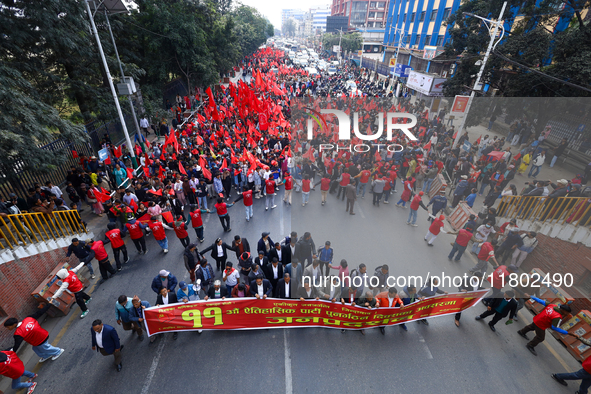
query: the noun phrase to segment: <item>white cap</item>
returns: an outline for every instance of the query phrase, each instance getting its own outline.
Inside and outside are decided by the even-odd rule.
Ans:
[[[163,271],[162,269],[159,273],[159,276],[164,277],[168,276],[170,273],[170,272],[163,269]]]
[[[57,273],[56,276],[61,279],[63,280],[64,279],[68,276],[68,270],[64,269],[60,269]]]

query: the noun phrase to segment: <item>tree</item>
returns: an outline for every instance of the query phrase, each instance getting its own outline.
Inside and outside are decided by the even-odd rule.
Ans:
[[[362,40],[361,33],[355,32],[353,33],[347,33],[342,35],[342,39],[340,39],[340,35],[337,33],[326,33],[322,36],[322,40],[323,48],[329,50],[335,45],[339,45],[339,39],[341,42],[341,50],[351,52],[355,52],[361,49],[363,38]]]
[[[282,33],[287,37],[294,37],[297,29],[296,22],[293,18],[288,18],[285,22],[282,27]]]

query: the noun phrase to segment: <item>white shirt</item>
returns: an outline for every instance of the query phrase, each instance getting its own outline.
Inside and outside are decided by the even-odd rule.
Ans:
[[[276,250],[278,257],[278,261],[281,262],[282,260],[282,253],[281,249],[276,249]]]
[[[272,265],[273,273],[273,275],[274,279],[278,279],[278,265],[276,266]]]
[[[140,121],[140,127],[143,128],[148,128],[149,126],[148,120],[146,118],[142,118]]]
[[[219,256],[223,256],[223,249],[222,245],[217,245],[217,255]]]
[[[167,292],[166,296],[162,296],[163,304],[166,305],[169,303],[168,297],[168,293]]]
[[[312,268],[312,271],[313,277],[317,277],[319,273],[318,267],[314,268]]]
[[[285,286],[285,297],[288,298],[290,297],[290,283],[287,283],[286,281]]]
[[[238,270],[234,270],[233,272],[226,276],[226,280],[225,284],[228,286],[234,286],[237,284],[239,277],[239,275]]]
[[[96,333],[96,343],[99,348],[103,348],[102,338],[102,334],[104,329],[104,327],[103,325],[100,332]]]
[[[393,307],[394,299],[395,298],[388,297],[388,305],[389,307]]]
[[[264,287],[262,282],[261,285],[257,285],[257,289],[258,295],[262,298],[264,295]]]

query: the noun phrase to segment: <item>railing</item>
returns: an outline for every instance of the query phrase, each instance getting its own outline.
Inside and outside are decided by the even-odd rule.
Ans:
[[[9,248],[12,249],[19,246],[26,246],[33,243],[46,242],[51,240],[55,241],[61,238],[87,232],[85,225],[82,221],[78,212],[74,210],[67,210],[63,211],[55,211],[50,215],[42,213],[29,213],[13,214],[5,216],[0,216],[0,245],[1,249]]]
[[[538,221],[542,223],[557,224],[561,225],[570,224],[577,226],[587,226],[591,225],[591,199],[584,197],[560,197],[556,198],[540,197],[512,196],[504,196],[501,201],[497,209],[497,216],[527,220]]]

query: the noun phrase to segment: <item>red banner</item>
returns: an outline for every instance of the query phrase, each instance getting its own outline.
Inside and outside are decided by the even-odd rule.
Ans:
[[[400,324],[422,319],[457,313],[473,306],[489,291],[482,290],[473,292],[442,295],[430,298],[399,308],[378,308],[370,309],[342,304],[337,302],[309,300],[303,301],[295,299],[279,299],[233,298],[173,304],[165,307],[153,307],[144,310],[147,331],[149,336],[166,332],[217,329],[254,329],[316,327],[347,329],[358,329]]]

